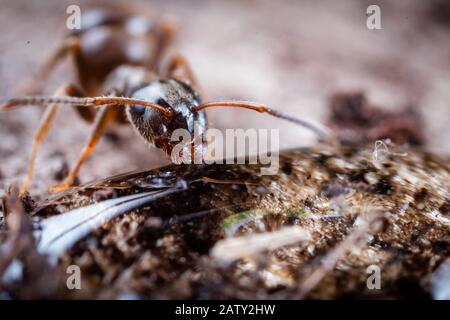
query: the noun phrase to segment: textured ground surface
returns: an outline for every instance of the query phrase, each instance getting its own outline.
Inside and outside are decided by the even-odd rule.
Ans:
[[[425,298],[436,297],[442,291],[435,287],[436,283],[446,283],[448,275],[433,276],[433,272],[450,256],[450,171],[446,160],[409,150],[399,149],[375,161],[371,148],[343,149],[322,146],[314,149],[285,152],[281,155],[282,172],[276,176],[260,176],[259,167],[246,165],[175,166],[110,179],[76,189],[40,205],[34,217],[39,218],[62,213],[72,209],[108,199],[142,192],[170,190],[183,181],[187,188],[153,201],[139,209],[116,218],[97,229],[65,253],[59,265],[52,271],[30,259],[34,250],[31,245],[23,250],[24,275],[21,281],[9,283],[6,287],[11,297],[166,298],[259,298]],[[299,228],[289,238],[306,231],[310,237],[282,245],[281,239],[268,241],[262,250],[257,249],[258,241],[251,239],[259,234],[273,234],[295,226]],[[65,290],[65,268],[75,263],[82,269],[82,290]],[[366,284],[369,266],[380,267],[380,290],[370,290]],[[226,249],[233,241],[247,235],[246,243],[231,249]],[[228,181],[236,183],[215,183],[204,181],[203,177]],[[234,259],[225,257],[238,251],[245,251]],[[45,283],[38,275],[47,274]]]

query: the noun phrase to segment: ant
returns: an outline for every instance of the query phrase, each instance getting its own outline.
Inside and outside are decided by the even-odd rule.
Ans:
[[[169,60],[165,67],[159,71],[155,70],[173,37],[175,29],[174,23],[166,20],[154,26],[141,16],[131,13],[118,13],[114,10],[96,9],[92,11],[86,11],[82,17],[83,27],[70,34],[59,49],[55,51],[33,79],[32,91],[39,92],[39,87],[47,78],[58,62],[70,54],[74,59],[80,88],[71,84],[66,84],[59,87],[53,96],[44,96],[34,95],[8,99],[0,108],[2,112],[19,106],[32,105],[48,105],[35,136],[28,168],[28,174],[21,189],[21,193],[27,192],[32,179],[37,152],[39,147],[49,130],[61,105],[74,106],[83,119],[93,123],[88,140],[75,165],[62,184],[52,187],[53,192],[63,190],[75,184],[79,170],[94,149],[108,125],[130,122],[138,134],[150,144],[165,151],[169,156],[177,142],[171,141],[171,135],[177,129],[185,129],[194,137],[194,122],[200,125],[200,134],[207,130],[207,118],[204,110],[213,107],[233,107],[249,109],[289,121],[308,128],[317,133],[319,137],[329,139],[331,134],[324,128],[256,103],[241,101],[231,101],[203,103],[191,70],[186,60],[180,55],[176,55]],[[202,149],[206,142],[202,141]]]

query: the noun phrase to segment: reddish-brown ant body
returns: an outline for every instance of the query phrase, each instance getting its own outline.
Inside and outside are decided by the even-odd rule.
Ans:
[[[29,105],[48,105],[35,137],[27,177],[22,188],[22,192],[27,190],[32,179],[37,151],[41,142],[45,137],[55,117],[60,105],[74,105],[83,118],[93,123],[91,134],[75,166],[62,184],[53,189],[60,190],[67,188],[75,183],[79,171],[83,163],[92,152],[108,125],[115,123],[126,123],[127,119],[146,141],[170,154],[176,142],[171,141],[171,135],[177,128],[185,129],[194,136],[194,123],[200,126],[200,133],[204,132],[208,126],[204,109],[211,107],[236,107],[250,109],[284,119],[306,127],[316,132],[322,138],[329,134],[324,129],[305,121],[255,103],[238,101],[203,103],[196,89],[196,85],[189,67],[184,58],[178,55],[170,59],[163,70],[157,70],[165,50],[173,37],[174,29],[173,23],[166,21],[154,27],[141,16],[130,13],[118,14],[114,9],[98,9],[84,13],[82,29],[71,33],[63,44],[42,67],[29,86],[34,93],[40,92],[40,88],[58,61],[67,55],[73,55],[81,89],[72,85],[63,85],[58,89],[53,97],[39,96],[31,96],[9,99],[0,108],[1,112],[18,106]],[[97,112],[92,108],[85,107],[103,107]]]

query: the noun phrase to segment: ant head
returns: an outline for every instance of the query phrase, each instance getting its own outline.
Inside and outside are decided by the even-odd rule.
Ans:
[[[163,150],[170,155],[175,145],[181,143],[179,139],[181,135],[177,129],[183,129],[183,132],[190,135],[191,148],[198,143],[206,129],[207,125],[206,115],[204,111],[195,111],[193,108],[201,104],[200,96],[189,86],[181,81],[173,80],[157,80],[137,89],[131,94],[131,98],[142,100],[173,110],[173,115],[169,118],[159,111],[139,105],[129,105],[127,108],[127,116],[137,131],[146,141]],[[203,147],[203,140],[199,146]]]

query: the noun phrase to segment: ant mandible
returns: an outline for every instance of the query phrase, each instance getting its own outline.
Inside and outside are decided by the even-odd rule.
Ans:
[[[81,19],[85,27],[70,34],[62,46],[55,51],[27,87],[34,93],[41,91],[40,86],[47,78],[58,62],[70,54],[74,57],[80,88],[70,84],[59,87],[53,96],[30,96],[8,99],[0,107],[0,111],[6,111],[18,106],[33,105],[48,105],[45,111],[34,139],[27,177],[21,189],[22,194],[27,191],[32,180],[37,152],[41,143],[50,129],[60,105],[73,105],[83,119],[93,123],[88,140],[74,167],[61,185],[53,187],[54,191],[64,190],[74,184],[82,165],[93,151],[108,125],[114,123],[121,124],[130,122],[137,132],[149,143],[163,150],[169,155],[177,142],[171,141],[171,134],[177,129],[187,129],[193,138],[195,122],[200,125],[200,134],[207,129],[207,121],[204,109],[212,107],[235,107],[253,110],[286,120],[308,128],[317,133],[320,138],[329,139],[330,135],[324,128],[256,103],[239,101],[233,101],[202,103],[191,69],[185,59],[179,55],[171,58],[160,73],[155,70],[174,35],[174,24],[166,20],[154,26],[146,19],[130,12],[118,14],[114,9],[103,8],[87,11]]]

